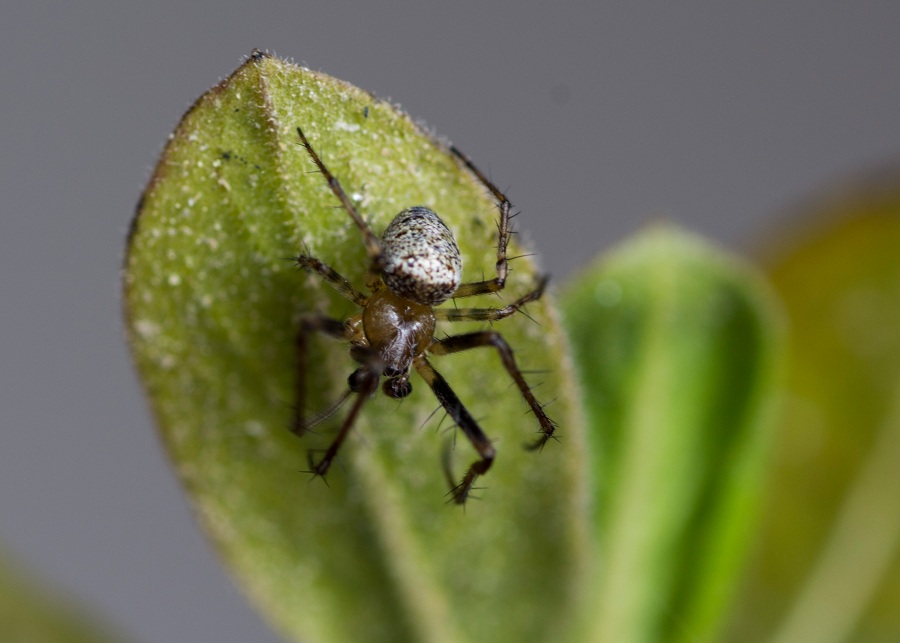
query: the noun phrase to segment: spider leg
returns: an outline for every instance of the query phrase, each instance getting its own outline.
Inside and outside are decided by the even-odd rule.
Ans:
[[[382,249],[381,242],[357,210],[343,189],[338,180],[326,167],[307,139],[301,128],[297,126],[297,130],[301,143],[326,180],[331,190],[341,203],[344,209],[351,217],[363,235],[363,239],[374,266],[380,269]]]
[[[544,275],[539,281],[535,289],[511,304],[503,308],[447,308],[437,309],[433,311],[436,319],[444,321],[497,321],[518,312],[526,303],[537,300],[542,296],[549,278]]]
[[[434,355],[445,355],[480,347],[492,346],[497,349],[503,364],[507,371],[514,381],[540,424],[540,430],[542,434],[533,444],[529,445],[529,449],[540,449],[550,439],[554,437],[556,425],[545,413],[541,404],[537,401],[517,365],[511,348],[499,333],[492,331],[482,331],[452,336],[439,340],[435,340],[428,349]]]
[[[327,317],[314,315],[302,318],[295,342],[295,413],[291,429],[294,434],[302,436],[316,421],[308,422],[304,417],[303,408],[305,404],[307,391],[306,382],[308,343],[308,336],[314,332],[320,332],[336,339],[350,341],[353,336],[352,328],[342,321]]]
[[[368,299],[365,295],[355,289],[351,283],[332,268],[314,257],[306,255],[299,255],[295,258],[299,267],[309,269],[315,272],[320,276],[345,298],[359,306],[364,307]]]
[[[496,266],[496,278],[488,280],[460,285],[453,297],[464,297],[501,291],[504,287],[508,272],[507,249],[511,232],[509,220],[511,204],[509,200],[485,174],[474,165],[473,161],[456,147],[451,146],[450,150],[476,177],[493,196],[497,202],[500,217],[497,225],[498,229],[497,257]]]
[[[321,315],[313,315],[302,318],[296,341],[296,378],[295,385],[296,407],[294,421],[291,429],[294,434],[302,436],[318,421],[334,412],[352,392],[357,396],[337,435],[321,459],[316,462],[310,454],[311,472],[321,477],[325,476],[341,445],[352,428],[364,404],[376,392],[380,378],[378,368],[379,364],[363,364],[348,378],[349,392],[342,395],[338,402],[325,412],[314,417],[310,420],[304,419],[303,410],[306,397],[306,373],[307,337],[314,332],[319,332],[340,340],[353,341],[356,337],[353,321],[345,322]],[[355,352],[368,356],[363,346]]]
[[[419,356],[414,362],[415,368],[432,390],[438,401],[464,433],[478,453],[481,458],[471,464],[461,481],[450,490],[456,504],[464,504],[478,476],[483,475],[489,470],[496,454],[493,445],[442,376],[433,368],[423,356]]]
[[[362,366],[350,377],[353,381],[351,389],[357,396],[336,437],[328,448],[323,457],[316,462],[310,453],[310,461],[311,473],[324,478],[330,467],[333,460],[336,456],[339,449],[352,428],[365,402],[374,394],[378,387],[379,377],[377,372],[366,366]]]

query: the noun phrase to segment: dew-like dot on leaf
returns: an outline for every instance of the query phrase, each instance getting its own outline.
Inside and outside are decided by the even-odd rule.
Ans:
[[[149,320],[142,319],[134,321],[134,327],[140,336],[146,340],[150,340],[158,336],[160,332],[160,326],[156,323]]]
[[[254,437],[258,437],[263,435],[265,431],[265,427],[260,421],[256,420],[248,420],[245,424],[245,430],[247,434]]]
[[[171,273],[167,279],[167,283],[171,286],[176,286],[180,285],[181,281],[181,276],[176,273]]]
[[[359,124],[352,123],[348,123],[344,121],[340,120],[334,124],[334,128],[337,130],[349,132],[356,132],[360,130]]]
[[[219,242],[216,238],[208,237],[199,241],[205,242],[211,250],[217,250],[219,247]]]

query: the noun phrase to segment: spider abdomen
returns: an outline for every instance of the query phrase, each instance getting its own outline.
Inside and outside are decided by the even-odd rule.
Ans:
[[[461,255],[452,233],[436,213],[422,206],[415,206],[399,213],[385,230],[382,240],[383,280],[390,290],[400,296],[428,306],[435,306],[449,299],[460,285],[462,266]]]

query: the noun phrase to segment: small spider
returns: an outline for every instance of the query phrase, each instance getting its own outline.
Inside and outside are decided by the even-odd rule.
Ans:
[[[398,213],[379,241],[298,126],[299,140],[361,233],[371,261],[365,282],[371,294],[365,295],[332,268],[306,253],[295,257],[299,266],[313,271],[363,311],[343,322],[320,314],[303,317],[296,341],[296,413],[291,431],[300,436],[339,407],[352,393],[358,394],[334,441],[317,462],[310,453],[311,472],[324,478],[367,399],[374,395],[384,375],[383,392],[391,398],[401,399],[411,394],[410,369],[414,368],[431,389],[442,407],[468,438],[481,458],[472,463],[460,482],[450,489],[454,502],[464,504],[477,477],[487,473],[496,455],[494,446],[442,376],[431,365],[425,354],[445,355],[479,347],[494,347],[539,422],[541,435],[529,448],[540,449],[553,435],[556,427],[533,395],[516,364],[511,348],[497,331],[483,331],[438,338],[434,336],[436,321],[496,321],[514,314],[527,303],[541,298],[548,278],[540,278],[534,290],[504,308],[435,309],[449,299],[503,291],[508,272],[507,249],[510,232],[510,202],[465,155],[451,146],[452,153],[468,168],[497,200],[499,212],[496,279],[461,284],[462,259],[453,235],[436,213],[420,205]],[[306,396],[305,369],[308,337],[312,332],[319,332],[350,343],[350,356],[361,365],[348,377],[348,389],[330,409],[307,421],[302,411]]]

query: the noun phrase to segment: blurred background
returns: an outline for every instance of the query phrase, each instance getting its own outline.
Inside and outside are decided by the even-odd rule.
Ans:
[[[813,193],[896,160],[900,151],[899,4],[811,2],[746,4],[597,2],[436,3],[406,2],[233,2],[57,3],[11,0],[0,7],[0,36],[6,60],[0,68],[0,387],[0,548],[49,583],[74,596],[135,641],[276,641],[220,567],[197,527],[156,438],[122,335],[119,277],[125,234],[136,203],[167,137],[186,108],[205,90],[230,73],[257,46],[391,99],[474,157],[524,212],[517,225],[538,247],[545,267],[558,281],[650,220],[668,219],[739,250],[760,249],[791,225],[790,212]]]

